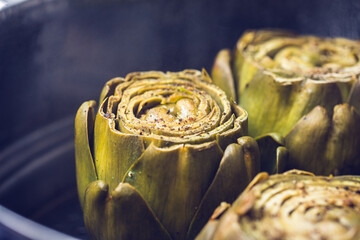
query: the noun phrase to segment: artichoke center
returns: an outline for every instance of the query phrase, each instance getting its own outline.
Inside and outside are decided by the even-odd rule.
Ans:
[[[290,72],[311,77],[318,74],[345,73],[350,69],[360,65],[359,60],[359,51],[358,47],[342,39],[325,39],[309,37],[294,38],[288,37],[290,38],[275,38],[264,42],[254,43],[247,48],[248,53],[253,56],[254,60],[260,63],[264,68],[273,70],[277,72],[279,71]]]
[[[141,110],[142,114],[136,116],[140,119],[150,122],[154,122],[163,121],[169,123],[176,121],[183,122],[182,120],[194,121],[197,115],[196,112],[197,107],[193,100],[187,98],[179,99],[176,103],[170,103],[158,105],[145,110]]]
[[[126,81],[118,85],[114,92],[114,96],[109,98],[107,105],[107,112],[112,112],[115,119],[114,128],[120,132],[140,135],[147,138],[152,137],[166,142],[171,145],[172,143],[193,142],[199,143],[206,142],[216,139],[217,135],[227,131],[234,126],[235,115],[231,111],[230,103],[220,88],[206,81],[203,81],[192,76],[169,76],[165,75],[158,78],[134,79],[131,81]]]
[[[278,52],[275,58],[276,63],[277,62],[276,66],[290,71],[294,70],[300,73],[302,72],[306,73],[312,71],[319,71],[319,69],[324,68],[328,71],[332,70],[337,71],[344,67],[348,67],[356,64],[356,60],[354,55],[346,49],[341,49],[333,48],[330,46],[320,46],[317,48],[314,46],[308,46],[304,45],[306,46],[295,48],[297,47],[291,47],[285,48]]]

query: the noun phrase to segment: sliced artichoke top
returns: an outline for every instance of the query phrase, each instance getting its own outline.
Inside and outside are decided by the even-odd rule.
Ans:
[[[85,223],[90,230],[93,237],[117,239],[117,231],[121,231],[124,237],[131,233],[130,229],[144,221],[152,228],[165,232],[164,236],[174,239],[185,239],[196,234],[208,217],[209,210],[225,199],[234,200],[241,190],[259,170],[258,147],[255,141],[248,137],[241,137],[247,133],[247,112],[226,97],[224,92],[214,84],[205,71],[185,70],[181,72],[159,72],[155,71],[131,73],[124,78],[115,78],[106,83],[100,97],[99,109],[94,117],[94,101],[84,103],[79,109],[76,122],[79,129],[76,140],[78,182],[80,200],[85,210]],[[144,208],[151,221],[145,218],[138,222],[133,215],[127,224],[124,214],[131,214],[130,208],[117,205],[116,199],[122,200],[115,196],[124,196],[124,205],[136,200],[139,207]],[[239,182],[242,186],[237,185],[232,189],[232,182]],[[90,181],[100,180],[87,188]],[[92,212],[96,212],[102,217],[93,217]],[[121,230],[126,224],[131,225],[129,229]],[[92,173],[82,174],[86,169]],[[143,235],[137,232],[134,236]],[[103,221],[99,227],[98,221]]]
[[[312,36],[300,36],[284,31],[252,31],[245,33],[237,47],[247,57],[251,59],[262,68],[276,75],[280,78],[305,78],[314,80],[339,81],[347,81],[352,78],[354,74],[360,73],[360,45],[358,41],[341,38],[323,38]]]
[[[273,238],[280,236],[284,239],[311,239],[317,237],[321,239],[356,239],[360,237],[360,177],[351,176],[335,177],[316,177],[305,172],[296,172],[296,171],[270,177],[264,182],[260,182],[251,190],[249,194],[253,194],[255,198],[251,209],[242,215],[240,222],[243,226],[244,231],[248,234],[253,234],[258,239],[267,237],[263,234],[268,230],[268,234]],[[253,231],[253,223],[258,230]]]
[[[247,133],[247,112],[228,99],[220,88],[213,84],[211,79],[205,70],[201,72],[196,70],[185,70],[180,72],[162,72],[154,71],[130,73],[124,78],[115,78],[106,83],[100,97],[99,109],[96,117],[94,131],[94,150],[93,148],[95,166],[99,179],[103,179],[110,184],[111,188],[115,188],[120,181],[126,179],[128,170],[143,154],[146,149],[158,149],[158,151],[169,151],[174,153],[181,148],[192,149],[216,149],[221,152],[230,144],[236,142],[238,138]]]
[[[121,133],[138,135],[144,138],[149,142],[155,139],[168,146],[181,143],[201,143],[211,141],[216,139],[218,135],[241,131],[240,122],[245,121],[247,116],[246,112],[241,110],[240,116],[236,116],[232,109],[232,105],[222,90],[211,82],[211,80],[205,72],[202,73],[195,70],[187,70],[182,72],[172,73],[154,72],[156,71],[129,74],[125,79],[113,79],[110,84],[113,89],[113,93],[109,92],[106,96],[102,96],[100,108],[100,114],[105,117],[112,120],[113,130]]]
[[[317,177],[310,173],[296,170],[292,170],[283,174],[269,176],[266,172],[259,174],[225,214],[221,217],[216,229],[210,227],[203,229],[202,237],[206,231],[213,232],[212,237],[203,237],[198,239],[226,239],[231,236],[237,236],[241,239],[360,239],[360,176]]]
[[[243,34],[238,41],[233,56],[230,56],[229,50],[221,50],[215,60],[212,72],[214,82],[220,86],[229,94],[238,100],[239,104],[249,112],[249,135],[255,137],[274,132],[286,135],[300,118],[317,106],[323,106],[331,116],[334,105],[342,103],[349,103],[357,108],[358,91],[356,91],[360,77],[360,41],[338,38],[324,38],[313,36],[303,36],[284,31],[274,30],[260,30],[256,31],[249,31]]]

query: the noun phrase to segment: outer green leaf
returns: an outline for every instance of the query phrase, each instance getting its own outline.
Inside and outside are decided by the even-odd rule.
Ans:
[[[222,155],[222,151],[216,143],[216,142],[197,145],[179,145],[167,148],[160,148],[150,145],[139,159],[129,170],[124,181],[134,186],[143,195],[145,200],[174,239],[184,239],[191,220],[199,206],[201,200],[216,173]]]
[[[316,107],[307,115],[302,118],[285,138],[286,146],[290,152],[289,169],[294,168],[312,171],[316,173],[330,174],[331,169],[336,168],[336,162],[326,162],[322,161],[323,154],[331,124],[331,120],[329,118],[325,109],[321,107]]]
[[[342,172],[343,168],[350,168],[350,172],[360,174],[360,147],[360,142],[359,138],[360,134],[360,118],[353,108],[346,104],[335,106],[332,121],[327,114],[326,110],[320,107],[316,107],[306,116],[300,120],[285,138],[285,144],[290,153],[289,160],[289,168],[296,168],[311,171],[317,174],[322,174],[327,175],[331,173],[336,174]]]
[[[338,162],[340,173],[343,167],[350,168],[350,171],[343,171],[351,174],[355,174],[360,175],[360,115],[356,113],[355,109],[347,104],[342,104],[334,107],[334,113],[332,119],[332,127],[329,138],[326,148],[325,158]]]
[[[260,152],[261,158],[260,156],[261,162],[261,171],[265,171],[271,174],[278,173],[283,169],[285,164],[287,160],[286,148],[283,147],[285,144],[284,138],[280,134],[276,133],[272,133],[265,135],[255,138],[259,146]]]
[[[231,98],[233,99],[237,99],[235,89],[236,89],[231,67],[231,58],[230,51],[229,49],[225,49],[220,51],[216,57],[212,70],[212,76],[214,83],[224,90],[229,99]]]
[[[95,155],[95,160],[98,176],[99,179],[103,180],[109,184],[110,189],[114,189],[119,183],[130,167],[141,155],[144,151],[144,144],[142,139],[138,136],[124,133],[114,130],[114,124],[113,120],[106,118],[103,113],[98,113],[95,123],[95,139],[94,143]]]
[[[341,103],[342,99],[341,94],[335,83],[330,83],[326,84],[314,81],[309,81],[304,84],[299,81],[284,85],[278,81],[278,76],[266,73],[258,72],[254,77],[251,82],[247,84],[246,89],[240,96],[240,105],[248,111],[249,117],[249,134],[252,136],[259,136],[271,132],[277,132],[285,136],[299,119],[310,111],[314,107],[318,105],[325,106],[330,113],[334,105]]]
[[[158,220],[137,190],[130,185],[125,183],[120,183],[116,189],[109,195],[109,186],[103,181],[95,181],[89,185],[85,195],[84,212],[84,219],[88,232],[92,239],[105,239],[109,240],[122,239],[171,239],[167,232]],[[139,227],[139,222],[141,222],[141,227]]]
[[[275,173],[281,173],[285,171],[287,167],[286,167],[289,157],[289,152],[287,148],[282,146],[281,146],[276,149],[276,157],[277,161]]]
[[[360,113],[360,78],[358,78],[356,82],[354,84],[352,88],[349,96],[349,100],[348,101],[350,105],[354,106],[358,113],[359,115]]]
[[[75,145],[76,165],[77,185],[80,202],[82,207],[83,205],[85,190],[89,183],[96,180],[97,176],[91,151],[90,146],[92,146],[93,136],[93,129],[95,117],[94,114],[95,101],[89,101],[82,104],[79,109],[76,115],[75,122]]]
[[[260,165],[260,160],[259,149],[255,140],[249,137],[243,137],[238,140],[239,144],[230,144],[225,151],[218,170],[212,183],[211,184],[204,197],[193,220],[188,233],[188,238],[192,240],[201,229],[212,214],[208,209],[215,209],[219,204],[221,202],[225,200],[232,203],[240,193],[244,190],[247,185],[259,171]]]

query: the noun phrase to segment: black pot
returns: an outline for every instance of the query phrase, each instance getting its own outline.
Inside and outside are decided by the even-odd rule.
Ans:
[[[127,72],[150,70],[175,71],[190,68],[210,70],[214,57],[219,49],[232,47],[244,30],[254,28],[283,28],[306,34],[360,38],[360,4],[357,0],[345,1],[312,0],[293,1],[230,0],[226,1],[210,0],[187,0],[179,1],[157,0],[102,0],[26,0],[12,5],[10,0],[0,0],[0,6],[6,5],[0,11],[0,162],[0,239],[48,239],[87,238],[77,197],[74,166],[73,123],[75,112],[82,102],[92,99],[98,99],[103,84],[112,77],[125,76]]]

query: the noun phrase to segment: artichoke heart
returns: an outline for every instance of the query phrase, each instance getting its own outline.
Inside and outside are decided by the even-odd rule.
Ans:
[[[198,236],[196,240],[245,239],[317,239],[332,239],[351,240],[360,238],[360,176],[351,175],[334,177],[315,176],[311,173],[297,170],[292,170],[284,173],[270,176],[264,172],[257,175],[247,188],[230,207],[223,203],[217,209],[210,220]]]
[[[85,102],[78,111],[75,121],[75,141],[78,193],[84,213],[85,224],[91,237],[95,239],[191,239],[196,235],[210,216],[212,210],[222,201],[233,201],[259,171],[260,155],[256,141],[250,137],[244,137],[247,133],[247,112],[233,102],[228,100],[226,94],[214,84],[207,73],[194,70],[185,70],[181,72],[159,72],[155,71],[130,73],[124,78],[115,78],[106,83],[101,94],[98,109],[95,115],[95,101]],[[139,226],[145,231],[138,231]]]
[[[249,135],[256,138],[259,144],[261,152],[263,169],[272,173],[276,172],[280,169],[290,169],[294,167],[313,172],[317,174],[344,173],[344,164],[350,163],[359,166],[360,162],[360,137],[359,133],[360,123],[358,119],[360,112],[359,106],[360,102],[360,41],[341,38],[322,38],[314,36],[303,36],[280,30],[246,31],[238,41],[233,53],[226,49],[219,52],[215,60],[212,72],[214,82],[224,90],[231,97],[238,100],[240,106],[244,107],[249,115]],[[316,119],[316,124],[309,125],[305,133],[301,130],[300,126],[306,126],[301,121],[311,112],[317,111],[313,109],[320,109],[325,114],[321,119]],[[346,109],[343,115],[335,112],[335,109]],[[360,175],[360,169],[356,168],[352,173]],[[344,124],[332,127],[331,122]],[[304,158],[314,153],[318,157]],[[352,142],[349,146],[343,148],[348,142]],[[318,139],[316,148],[313,143]],[[316,118],[314,113],[311,118]]]

